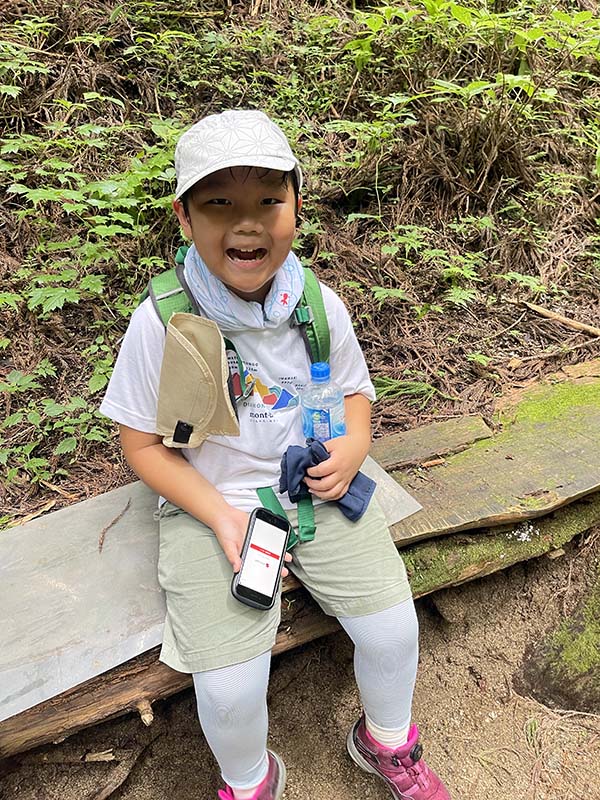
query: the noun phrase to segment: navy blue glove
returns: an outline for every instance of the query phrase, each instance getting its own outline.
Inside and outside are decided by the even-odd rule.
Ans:
[[[306,475],[308,469],[317,465],[331,456],[321,442],[314,440],[308,440],[309,444],[305,447],[297,446],[289,446],[281,460],[281,472],[279,486],[280,493],[287,492],[291,503],[297,503],[301,499],[311,495],[303,480]],[[343,514],[353,522],[359,520],[365,512],[376,487],[376,482],[359,471],[352,481],[345,495],[336,501]]]

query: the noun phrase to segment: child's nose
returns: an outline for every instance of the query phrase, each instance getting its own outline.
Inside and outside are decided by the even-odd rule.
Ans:
[[[234,231],[242,233],[259,233],[263,231],[263,226],[261,221],[256,215],[249,213],[241,213],[234,222]]]

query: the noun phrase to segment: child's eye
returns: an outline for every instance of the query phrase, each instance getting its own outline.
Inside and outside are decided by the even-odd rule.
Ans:
[[[284,201],[277,198],[266,198],[261,202],[265,205],[275,205],[280,203]]]
[[[208,199],[207,204],[218,205],[226,205],[230,203],[230,201],[224,198],[213,198],[209,200]]]

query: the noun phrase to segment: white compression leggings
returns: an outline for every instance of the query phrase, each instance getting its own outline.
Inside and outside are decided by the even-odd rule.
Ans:
[[[266,776],[266,749],[268,718],[266,701],[271,655],[268,651],[250,661],[193,675],[199,718],[206,739],[220,767],[224,781],[233,788],[243,789],[257,786]],[[406,727],[410,721],[412,698],[418,661],[418,623],[412,598],[384,611],[360,617],[340,617],[339,621],[355,645],[354,665],[356,679],[364,709],[369,719],[380,727],[392,730]]]

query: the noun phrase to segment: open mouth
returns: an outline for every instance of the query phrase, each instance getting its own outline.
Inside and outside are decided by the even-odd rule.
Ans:
[[[262,260],[267,254],[267,250],[263,248],[251,249],[238,249],[230,248],[225,251],[227,255],[231,260],[250,262]]]

